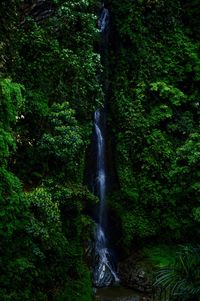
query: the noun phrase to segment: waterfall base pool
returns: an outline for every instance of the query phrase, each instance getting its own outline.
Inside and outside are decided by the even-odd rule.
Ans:
[[[102,288],[96,290],[95,299],[95,301],[146,301],[151,300],[146,296],[142,295],[130,289],[125,288],[121,286],[116,286],[112,287]]]

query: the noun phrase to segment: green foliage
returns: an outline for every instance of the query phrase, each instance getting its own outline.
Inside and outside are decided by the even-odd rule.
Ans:
[[[162,267],[171,266],[174,264],[174,259],[176,255],[177,251],[177,246],[171,245],[152,245],[154,246],[149,245],[148,246],[144,248],[143,253],[145,257],[147,257],[148,260],[153,267],[162,268]]]
[[[115,195],[111,198],[110,203],[111,208],[114,214],[115,218],[119,217],[121,222],[119,231],[121,238],[120,242],[118,236],[118,245],[123,245],[125,249],[130,247],[132,243],[133,237],[140,237],[143,239],[150,236],[154,235],[158,227],[155,223],[150,214],[143,209],[140,205],[138,201],[139,196],[137,191],[128,189],[119,195]]]
[[[1,79],[0,82],[0,161],[9,157],[11,149],[15,149],[15,143],[12,135],[10,131],[12,125],[16,123],[17,118],[22,111],[24,103],[24,100],[22,96],[22,91],[23,87],[21,85],[14,83],[9,79]]]
[[[133,2],[128,0],[121,3],[114,0],[112,6],[114,30],[119,42],[116,46],[116,55],[111,51],[112,57],[111,67],[114,71],[111,75],[111,122],[115,138],[115,149],[116,167],[119,184],[118,199],[112,198],[111,206],[121,223],[121,235],[124,245],[129,245],[137,238],[159,236],[162,240],[181,239],[190,239],[193,229],[198,228],[199,188],[198,189],[199,175],[198,169],[199,161],[199,111],[199,72],[200,60],[198,52],[198,44],[186,35],[180,19],[180,1],[137,1]],[[120,202],[120,207],[115,203]],[[133,196],[136,191],[137,197]]]
[[[21,185],[17,178],[3,167],[1,167],[0,170],[0,187],[1,209],[1,237],[8,238],[9,240],[12,236],[15,229],[19,226],[20,226],[19,217],[22,209],[24,205],[22,201],[23,201],[23,196],[21,188]]]
[[[22,96],[22,85],[21,85],[14,83],[9,79],[1,79],[0,82],[0,113],[1,127],[3,126],[8,129],[10,125],[15,123],[18,116],[17,114],[23,109],[24,101],[23,97]]]
[[[8,79],[0,79],[0,164],[0,185],[1,217],[0,229],[1,241],[1,258],[0,265],[1,299],[6,301],[11,300],[43,301],[48,299],[59,300],[80,300],[80,296],[91,301],[91,279],[89,270],[85,263],[84,247],[87,243],[90,233],[90,219],[82,214],[85,207],[97,200],[82,186],[84,170],[85,152],[91,133],[91,116],[96,106],[102,102],[102,91],[96,75],[97,71],[100,67],[100,56],[92,50],[97,37],[94,12],[96,1],[78,1],[72,5],[69,1],[53,1],[52,8],[55,12],[50,17],[40,23],[35,22],[32,12],[34,6],[26,7],[22,1],[3,1],[0,14],[2,18],[0,30],[2,38],[0,45],[0,71],[4,78],[12,78],[17,84]],[[25,197],[19,179],[9,171],[7,166],[22,180],[26,191]]]
[[[40,147],[43,152],[45,157],[50,160],[50,159],[55,163],[57,161],[60,167],[66,169],[69,175],[74,176],[74,173],[78,173],[78,171],[80,164],[80,157],[79,155],[84,144],[82,138],[81,132],[81,128],[78,124],[74,116],[75,114],[74,110],[70,109],[69,104],[65,102],[61,104],[56,104],[52,105],[49,115],[49,123],[51,127],[50,133],[45,133],[42,138],[40,143]]]
[[[200,207],[195,208],[193,209],[193,213],[194,219],[199,222],[200,222]]]
[[[182,17],[185,27],[185,31],[186,31],[188,35],[196,41],[198,41],[200,36],[200,25],[199,21],[198,16],[200,9],[198,0],[181,0],[183,12]]]
[[[200,294],[200,287],[199,283],[200,277],[200,271],[199,267],[200,261],[199,247],[186,246],[182,246],[179,252],[176,257],[175,262],[173,266],[161,268],[157,273],[156,276],[155,286],[160,286],[166,290],[170,290],[171,294],[171,299],[177,301],[182,300],[186,301],[195,300],[199,300]]]
[[[45,300],[48,296],[53,298],[53,300],[79,300],[80,294],[84,293],[86,300],[90,300],[92,294],[90,273],[84,262],[84,257],[83,242],[87,242],[90,231],[90,220],[81,214],[82,207],[81,194],[83,199],[92,198],[87,190],[80,187],[66,188],[59,185],[59,187],[51,182],[51,191],[43,186],[27,193],[25,199],[21,190],[21,186],[14,185],[14,180],[17,184],[17,179],[9,174],[8,175],[13,195],[6,191],[12,204],[5,206],[5,194],[2,187],[6,183],[1,181],[1,197],[3,197],[4,202],[1,202],[5,209],[1,210],[1,222],[0,229],[1,239],[3,243],[1,250],[1,254],[2,260],[0,266],[1,271],[2,295],[3,300]],[[23,286],[24,282],[26,282],[26,287]],[[19,219],[23,218],[23,222]]]
[[[23,20],[22,25],[18,27],[15,39],[17,53],[14,58],[14,70],[13,75],[16,81],[22,83],[25,88],[25,107],[24,118],[19,119],[15,130],[18,144],[18,155],[14,165],[14,170],[27,186],[40,184],[42,178],[52,173],[56,174],[59,168],[68,173],[68,179],[72,175],[82,183],[86,147],[87,147],[92,130],[91,117],[95,109],[102,101],[102,89],[98,81],[96,73],[100,68],[100,57],[93,49],[93,44],[96,43],[97,35],[94,12],[96,1],[73,2],[73,6],[69,1],[54,1],[53,7],[54,13],[47,19],[40,23],[34,22],[34,16],[20,16]],[[59,129],[53,120],[56,106],[60,107],[60,114],[73,114],[73,120],[67,128],[67,119]],[[76,162],[73,166],[74,158]],[[58,119],[63,117],[55,117]]]
[[[61,270],[60,279],[58,282],[58,275],[52,279],[56,279],[56,283],[63,286],[55,295],[55,300],[79,300],[81,293],[90,300],[92,292],[91,289],[91,279],[89,271],[84,262],[84,255],[83,244],[87,242],[91,231],[91,224],[90,219],[82,215],[82,210],[85,202],[94,202],[94,197],[87,189],[81,186],[74,185],[65,187],[50,180],[48,184],[54,203],[59,208],[60,214],[60,219],[62,227],[62,234],[67,242],[66,249],[61,251],[61,259],[58,265]],[[61,247],[63,243],[58,243],[57,247]],[[58,252],[55,253],[57,259]],[[65,261],[61,264],[61,260]],[[53,270],[54,272],[54,265]]]
[[[31,213],[29,221],[26,227],[26,230],[29,237],[29,246],[31,249],[31,258],[36,272],[37,278],[34,279],[34,283],[43,294],[47,294],[48,291],[52,291],[51,293],[53,296],[53,291],[57,289],[62,288],[67,280],[67,271],[69,264],[67,258],[69,243],[62,231],[62,222],[60,216],[59,206],[57,202],[53,202],[51,194],[43,187],[37,189],[30,193],[27,193],[26,197]],[[35,295],[32,300],[36,300]]]
[[[0,131],[0,151],[1,155],[0,160],[4,159],[5,158],[9,157],[10,153],[10,149],[15,147],[14,141],[11,133],[8,132],[1,128]]]
[[[6,1],[2,0],[1,3],[0,16],[1,20],[0,29],[0,34],[1,38],[0,43],[0,56],[1,60],[0,65],[0,78],[5,78],[11,75],[10,73],[13,71],[14,63],[15,59],[17,55],[17,47],[18,45],[16,44],[17,30],[16,30],[19,23],[19,19],[20,17],[18,12],[19,12],[21,1],[19,0],[10,0]]]
[[[0,13],[1,19],[0,32],[2,39],[0,43],[0,208],[1,259],[0,264],[1,299],[7,301],[43,301],[49,299],[58,300],[91,300],[91,277],[85,262],[85,248],[91,232],[91,220],[82,212],[96,202],[96,198],[82,185],[85,166],[85,156],[92,130],[91,115],[103,101],[102,87],[99,82],[102,70],[99,54],[93,50],[100,47],[95,15],[97,8],[96,0],[67,1],[59,0],[51,1],[53,13],[38,22],[38,16],[44,12],[25,1],[2,1]],[[189,239],[194,232],[199,236],[200,209],[199,198],[199,159],[200,153],[199,120],[199,82],[200,78],[199,37],[199,22],[191,20],[198,10],[196,1],[151,0],[125,1],[112,0],[110,8],[112,19],[109,50],[110,56],[105,67],[106,78],[109,82],[109,101],[110,127],[114,134],[114,157],[119,186],[110,198],[110,206],[114,216],[119,222],[117,226],[120,234],[119,243],[130,249],[134,240],[152,239],[156,237],[166,241]],[[19,179],[23,182],[25,194]],[[182,262],[187,262],[185,254]]]
[[[147,217],[145,216],[143,211],[134,210],[134,212],[132,213],[126,213],[122,218],[122,223],[123,227],[122,230],[125,236],[124,239],[125,242],[129,244],[131,243],[133,237],[135,237],[138,235],[142,238],[144,238],[154,234],[155,231],[152,224],[151,225]]]
[[[55,297],[55,301],[63,301],[67,300],[72,301],[77,301],[81,300],[86,301],[92,301],[92,291],[90,274],[88,271],[88,270],[85,265],[81,262],[79,262],[79,272],[80,280],[76,281],[73,281],[69,282],[67,287],[65,291],[58,296]]]
[[[84,119],[89,120],[97,102],[101,98],[100,94],[101,90],[96,77],[96,73],[99,63],[99,56],[94,53],[92,45],[96,38],[95,22],[95,18],[92,11],[93,9],[94,1],[72,3],[60,1],[57,1],[55,13],[43,26],[38,25],[30,19],[25,20],[26,32],[23,28],[20,30],[19,49],[19,60],[16,64],[18,79],[26,84],[24,85],[32,90],[41,90],[51,102],[59,101],[59,102],[67,100],[72,108],[76,109],[76,113],[83,122]],[[27,65],[27,61],[32,63]]]

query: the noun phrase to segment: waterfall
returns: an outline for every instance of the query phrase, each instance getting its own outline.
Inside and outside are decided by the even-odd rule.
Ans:
[[[97,194],[99,198],[100,202],[99,215],[99,224],[102,226],[105,210],[105,204],[106,198],[105,200],[106,186],[106,181],[105,160],[105,144],[103,135],[102,124],[101,126],[102,117],[103,113],[99,110],[97,110],[94,114],[94,125],[96,137],[97,149],[97,155],[96,160],[97,158],[96,175],[96,182],[95,180]]]
[[[105,141],[103,125],[104,115],[104,110],[97,110],[94,114],[94,130],[96,138],[97,148],[97,152],[96,156],[97,160],[96,165],[96,170],[95,189],[96,193],[99,198],[98,223],[96,227],[95,240],[95,256],[96,260],[94,270],[94,282],[96,286],[107,286],[115,282],[118,282],[118,278],[114,269],[112,255],[110,249],[108,248],[106,234],[106,184],[107,184],[105,160]]]
[[[94,133],[96,145],[96,162],[95,179],[94,184],[95,188],[94,190],[99,199],[98,216],[98,222],[96,226],[95,239],[95,256],[94,279],[94,284],[99,287],[104,286],[108,286],[111,284],[119,281],[113,265],[113,259],[112,253],[108,246],[108,243],[106,233],[106,201],[107,179],[107,173],[105,157],[105,109],[98,109],[94,114]],[[101,36],[101,53],[102,65],[107,52],[106,48],[108,39],[109,13],[107,8],[103,4],[98,21],[98,25]],[[106,100],[106,91],[104,91]],[[106,78],[103,80],[106,81]],[[102,55],[104,59],[103,61]]]

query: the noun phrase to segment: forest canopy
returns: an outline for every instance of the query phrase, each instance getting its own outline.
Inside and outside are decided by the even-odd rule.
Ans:
[[[94,0],[34,0],[30,1],[8,0],[0,4],[0,148],[0,293],[2,301],[42,301],[49,300],[92,301],[92,287],[91,264],[86,253],[93,236],[94,224],[90,213],[98,200],[88,188],[86,180],[90,158],[90,148],[92,133],[92,116],[96,109],[103,107],[106,85],[108,141],[109,172],[112,177],[108,199],[108,210],[116,227],[117,237],[113,235],[113,244],[123,254],[130,254],[134,244],[143,245],[147,242],[184,243],[197,243],[200,232],[200,203],[199,199],[200,155],[199,111],[200,89],[200,23],[199,19],[200,7],[198,0],[110,0],[104,2],[110,13],[110,23],[106,53],[108,59],[101,60],[101,35],[97,25],[100,3]]]

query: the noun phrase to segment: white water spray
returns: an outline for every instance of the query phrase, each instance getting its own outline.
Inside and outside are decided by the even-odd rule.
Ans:
[[[119,280],[114,269],[112,265],[112,256],[110,251],[107,245],[107,241],[105,233],[106,205],[106,179],[105,156],[105,141],[103,127],[104,111],[97,110],[94,115],[94,126],[96,138],[97,148],[96,180],[95,183],[96,189],[96,193],[99,198],[99,214],[98,212],[99,223],[96,228],[95,241],[95,254],[97,259],[95,268],[94,277],[94,281],[96,286],[107,286],[114,282],[118,282]]]

